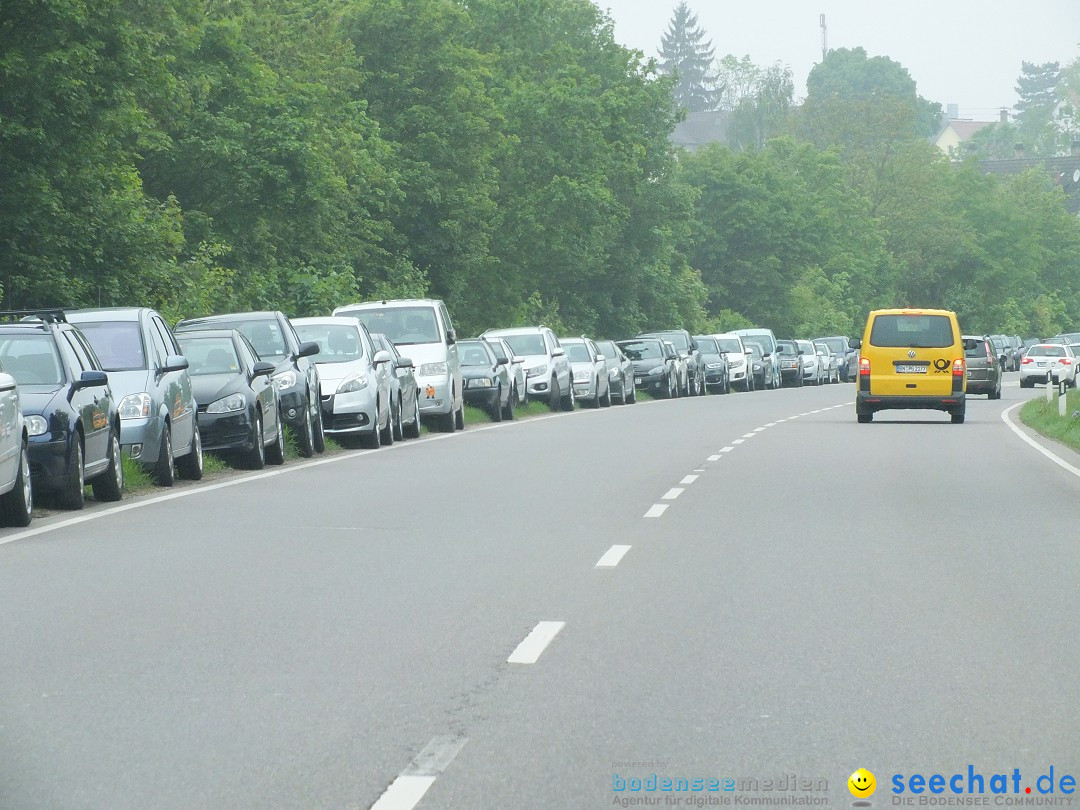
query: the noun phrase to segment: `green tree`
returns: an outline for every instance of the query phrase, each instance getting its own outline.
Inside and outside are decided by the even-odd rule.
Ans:
[[[761,71],[751,94],[744,96],[735,107],[727,130],[729,143],[738,148],[761,148],[769,138],[785,133],[790,128],[790,117],[793,106],[794,86],[790,69],[777,63]]]
[[[715,54],[711,40],[706,40],[707,34],[699,25],[697,15],[691,12],[684,0],[675,8],[667,29],[662,36],[660,51],[662,73],[676,77],[673,93],[676,105],[691,112],[702,112],[715,109],[719,100],[714,73],[714,62]]]

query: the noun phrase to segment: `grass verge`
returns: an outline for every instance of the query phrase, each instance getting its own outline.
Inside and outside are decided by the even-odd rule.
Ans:
[[[1039,395],[1022,406],[1019,412],[1020,420],[1026,425],[1039,433],[1062,443],[1074,450],[1080,452],[1080,392],[1071,389],[1066,396],[1066,416],[1063,418],[1058,415],[1058,404],[1056,394],[1053,401],[1048,403],[1043,395]]]
[[[122,461],[124,480],[124,492],[135,493],[153,489],[155,485],[152,477],[141,464],[127,456],[123,456]]]

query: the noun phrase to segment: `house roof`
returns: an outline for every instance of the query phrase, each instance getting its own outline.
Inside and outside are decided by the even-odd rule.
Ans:
[[[728,111],[713,111],[709,112],[688,113],[686,119],[677,124],[670,138],[672,143],[692,151],[706,144],[717,142],[727,143],[726,132],[729,115]]]
[[[996,122],[991,122],[956,119],[949,121],[947,126],[951,126],[953,130],[961,140],[966,140],[971,137],[980,130]]]
[[[1080,214],[1080,154],[1059,157],[1047,158],[1018,158],[1003,160],[984,160],[978,163],[986,174],[1017,174],[1034,168],[1046,171],[1055,182],[1063,188],[1066,196],[1066,208],[1074,214]]]

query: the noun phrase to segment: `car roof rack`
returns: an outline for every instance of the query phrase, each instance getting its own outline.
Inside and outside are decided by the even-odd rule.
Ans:
[[[63,309],[29,309],[27,310],[0,310],[0,321],[15,322],[29,322],[38,321],[45,324],[60,323],[68,323]]]

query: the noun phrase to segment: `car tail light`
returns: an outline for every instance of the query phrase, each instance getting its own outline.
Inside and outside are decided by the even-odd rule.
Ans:
[[[984,342],[984,347],[986,354],[986,359],[991,365],[995,362],[993,356],[989,342]]]
[[[1033,362],[1033,360],[1029,357],[1024,357],[1021,362],[1022,366],[1024,364],[1029,364]]]
[[[1059,361],[1061,365],[1067,366],[1071,365],[1072,361],[1070,359],[1066,358],[1061,358],[1060,361]]]

